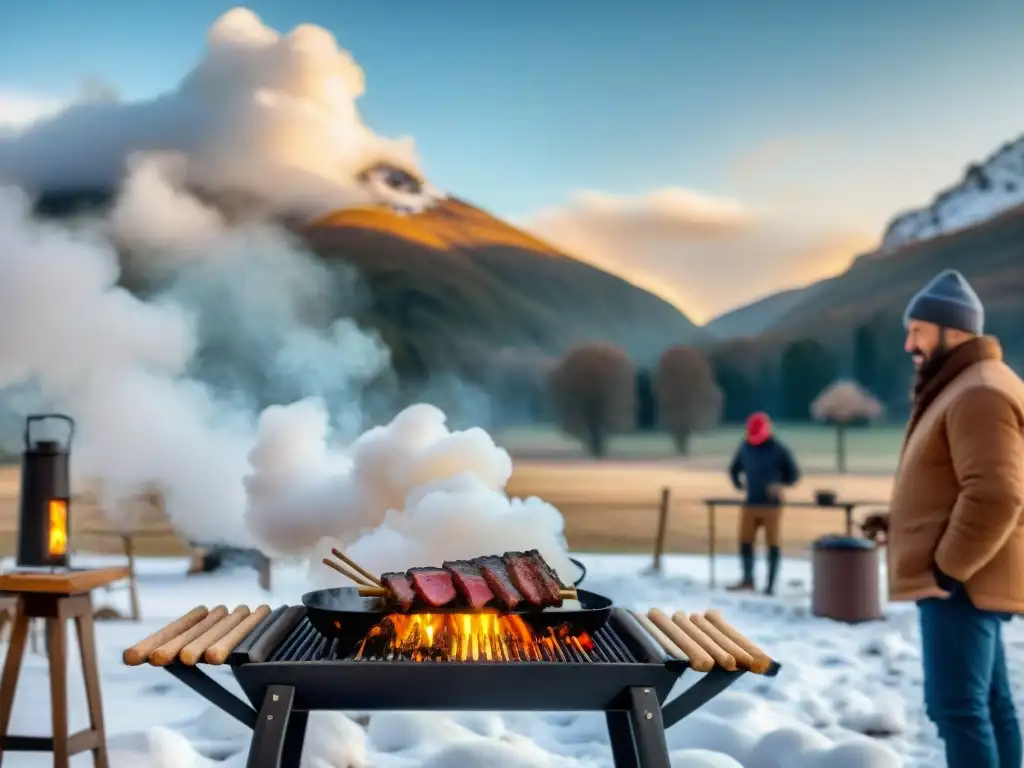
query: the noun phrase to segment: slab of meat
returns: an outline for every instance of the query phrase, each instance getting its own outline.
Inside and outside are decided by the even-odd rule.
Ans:
[[[443,568],[448,571],[457,590],[465,599],[470,608],[475,611],[481,610],[495,597],[494,593],[484,577],[479,567],[471,561],[459,560],[457,561],[447,561],[443,562]]]
[[[562,605],[561,591],[563,586],[556,572],[544,559],[538,550],[529,550],[523,554],[532,568],[540,586],[543,596],[543,606],[548,607],[557,607]]]
[[[427,605],[436,608],[442,607],[452,602],[458,595],[452,580],[451,574],[442,568],[424,567],[410,569],[407,573],[408,577],[417,596]]]
[[[512,582],[504,561],[501,557],[492,555],[476,558],[471,562],[479,568],[481,574],[498,602],[507,610],[514,610],[521,602],[523,597]]]
[[[416,594],[411,580],[405,573],[395,572],[381,574],[381,583],[390,591],[393,600],[402,613],[408,612],[411,608],[416,598]]]
[[[505,564],[511,582],[530,606],[537,608],[543,607],[547,596],[536,571],[525,553],[512,551],[505,553],[502,558]]]

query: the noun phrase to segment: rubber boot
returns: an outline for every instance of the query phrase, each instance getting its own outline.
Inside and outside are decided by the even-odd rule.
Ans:
[[[774,594],[777,576],[781,559],[781,550],[779,546],[768,547],[767,559],[768,571],[767,584],[765,590],[765,594],[770,596]]]
[[[727,587],[727,590],[732,592],[751,591],[755,590],[754,573],[754,547],[752,543],[741,543],[740,548],[740,556],[743,576],[741,581],[737,584]]]

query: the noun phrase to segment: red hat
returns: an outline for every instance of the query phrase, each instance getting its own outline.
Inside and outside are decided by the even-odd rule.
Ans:
[[[770,418],[765,412],[756,412],[748,417],[746,428],[746,441],[752,445],[760,445],[767,441],[772,435],[772,423]]]

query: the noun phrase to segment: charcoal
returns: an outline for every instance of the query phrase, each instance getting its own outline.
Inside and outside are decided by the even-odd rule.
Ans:
[[[381,574],[381,583],[390,591],[393,602],[401,612],[405,613],[411,609],[416,598],[416,594],[412,582],[407,574],[398,572]]]
[[[508,610],[514,610],[521,602],[523,598],[510,579],[504,560],[498,556],[491,555],[476,558],[470,562],[478,567],[483,577],[501,606]]]
[[[458,595],[449,572],[441,568],[425,567],[410,569],[407,573],[416,594],[426,605],[436,608],[443,607],[454,601]]]
[[[540,608],[544,606],[546,597],[544,590],[541,584],[540,578],[524,552],[505,552],[503,559],[511,582],[531,607]]]
[[[458,560],[444,562],[442,567],[450,573],[453,583],[471,609],[477,611],[483,608],[494,599],[495,595],[478,566],[470,561]]]

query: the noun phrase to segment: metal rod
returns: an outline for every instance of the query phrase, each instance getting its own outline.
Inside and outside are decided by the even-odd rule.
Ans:
[[[188,666],[175,662],[163,668],[206,700],[250,728],[254,728],[256,723],[256,712],[251,706],[235,696],[212,679],[197,666]]]

